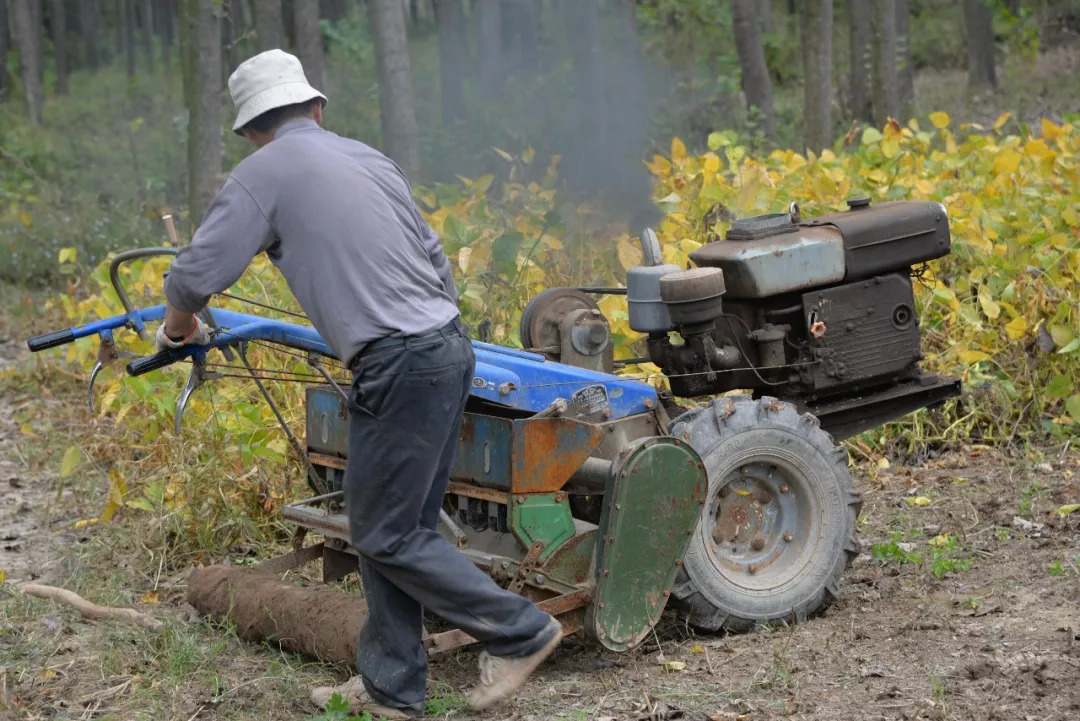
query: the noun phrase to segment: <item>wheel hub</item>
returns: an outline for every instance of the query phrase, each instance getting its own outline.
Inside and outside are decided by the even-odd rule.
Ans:
[[[810,515],[804,506],[807,502],[805,496],[800,500],[798,482],[778,465],[762,461],[745,463],[732,470],[723,480],[713,499],[711,537],[707,543],[716,561],[740,578],[738,583],[752,585],[751,580],[782,582],[798,572],[801,565],[798,560],[811,537]]]

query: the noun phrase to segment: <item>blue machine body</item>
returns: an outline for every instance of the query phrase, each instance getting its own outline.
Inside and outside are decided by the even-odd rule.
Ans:
[[[530,413],[541,412],[560,397],[585,408],[602,400],[612,419],[650,412],[657,402],[657,391],[646,383],[550,361],[540,355],[481,342],[473,341],[477,361],[471,394],[483,400]],[[211,346],[185,347],[173,352],[175,362],[189,357],[204,358],[209,348],[226,346],[244,340],[266,341],[331,357],[337,357],[313,327],[220,309],[211,309],[211,315],[220,329]],[[158,305],[71,328],[69,340],[96,335],[111,340],[112,331],[127,326],[141,331],[147,322],[159,321],[164,317],[165,305]]]

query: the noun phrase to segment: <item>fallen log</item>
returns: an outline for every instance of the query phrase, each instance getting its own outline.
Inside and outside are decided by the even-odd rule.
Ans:
[[[101,606],[88,601],[76,593],[62,588],[31,583],[23,583],[17,587],[24,594],[40,598],[62,602],[77,609],[82,616],[96,620],[107,618],[112,618],[129,621],[151,630],[158,630],[163,626],[162,622],[148,615],[129,608],[120,608]]]
[[[241,638],[255,642],[268,641],[287,651],[305,654],[325,662],[350,665],[355,663],[359,633],[367,617],[367,606],[364,600],[329,586],[302,587],[289,584],[260,570],[217,565],[196,569],[189,575],[187,601],[203,615],[230,620]]]

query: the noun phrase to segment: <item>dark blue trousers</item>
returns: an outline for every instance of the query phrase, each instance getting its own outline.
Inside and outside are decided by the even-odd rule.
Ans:
[[[519,657],[537,651],[548,639],[543,634],[549,617],[529,601],[498,586],[435,530],[459,437],[460,426],[475,367],[475,357],[464,327],[456,320],[442,330],[363,353],[353,365],[354,379],[351,389],[349,443],[344,489],[352,544],[361,557],[361,574],[369,615],[359,639],[357,667],[369,693],[378,702],[392,707],[421,709],[426,690],[427,656],[422,646],[423,612],[439,616],[485,643],[490,654]]]

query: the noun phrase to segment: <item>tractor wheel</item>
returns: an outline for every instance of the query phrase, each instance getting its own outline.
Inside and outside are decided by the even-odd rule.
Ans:
[[[691,625],[705,631],[748,631],[760,624],[782,621],[801,623],[809,616],[822,612],[836,597],[839,578],[858,552],[854,534],[861,501],[852,484],[845,453],[810,414],[800,415],[792,406],[772,398],[753,399],[748,396],[722,397],[706,408],[692,411],[675,420],[670,434],[691,444],[704,461],[708,472],[709,489],[699,526],[686,554],[671,594]]]

